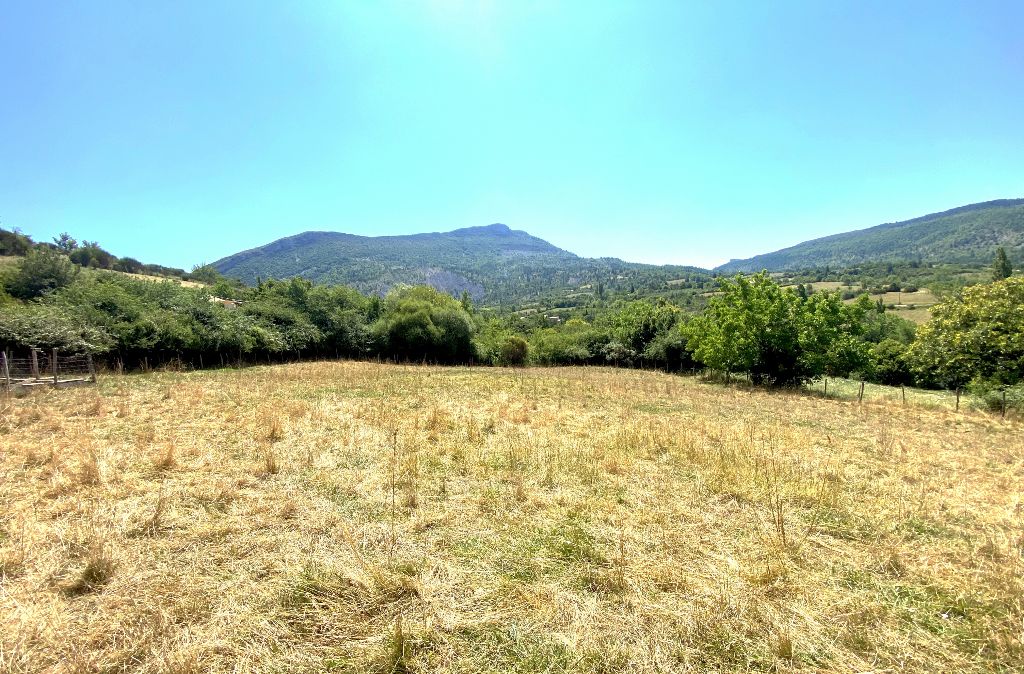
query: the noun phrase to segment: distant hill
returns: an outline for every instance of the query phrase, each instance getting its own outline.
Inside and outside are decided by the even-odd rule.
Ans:
[[[1018,265],[1024,257],[1024,199],[1007,199],[968,205],[902,222],[884,224],[869,228],[816,239],[774,252],[740,260],[733,260],[715,269],[724,272],[749,272],[763,270],[790,270],[829,266],[844,267],[871,262],[908,261],[986,264],[992,260],[996,247],[1003,246]]]
[[[600,283],[621,286],[668,287],[668,281],[691,275],[707,276],[707,272],[693,267],[648,265],[624,262],[613,258],[582,258],[523,231],[513,230],[502,223],[438,233],[371,237],[333,232],[306,232],[224,258],[212,264],[219,272],[251,284],[260,279],[301,277],[318,282],[351,285],[365,292],[384,293],[396,284],[427,284],[457,296],[466,290],[475,300],[500,301],[518,301],[550,291]]]

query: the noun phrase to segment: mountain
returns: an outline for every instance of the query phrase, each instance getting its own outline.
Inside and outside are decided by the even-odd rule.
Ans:
[[[455,295],[467,292],[476,300],[519,301],[555,290],[600,283],[615,287],[669,288],[668,282],[697,275],[706,276],[708,272],[691,267],[646,265],[609,258],[585,259],[522,231],[511,229],[502,223],[438,233],[372,237],[332,232],[306,232],[224,258],[212,264],[219,272],[251,284],[260,279],[301,277],[321,283],[351,285],[363,291],[382,294],[397,284],[427,284]]]
[[[829,266],[845,267],[872,262],[909,261],[984,264],[991,263],[996,247],[1003,246],[1013,259],[1018,261],[1024,258],[1024,199],[1005,199],[969,205],[900,222],[884,224],[869,228],[815,239],[784,249],[746,259],[735,259],[715,269],[722,272],[753,272],[763,270],[790,270]]]

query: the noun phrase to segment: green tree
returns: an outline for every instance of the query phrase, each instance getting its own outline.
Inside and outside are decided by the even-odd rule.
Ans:
[[[867,300],[846,306],[835,292],[814,293],[805,300],[793,290],[783,289],[763,272],[749,278],[739,277],[721,282],[721,294],[711,299],[703,313],[691,321],[687,329],[689,347],[697,360],[714,369],[732,373],[747,373],[755,383],[782,386],[796,385],[824,375],[846,374],[865,365],[867,358],[866,348],[858,338],[863,317],[867,310]]]
[[[868,372],[871,382],[892,386],[908,385],[913,382],[913,373],[907,359],[908,346],[895,339],[887,338],[871,346],[871,365]]]
[[[603,345],[608,341],[607,333],[580,319],[574,318],[557,327],[549,327],[536,330],[530,335],[530,351],[535,362],[546,365],[559,365],[582,364],[591,362],[601,350]]]
[[[1013,270],[1012,265],[1003,247],[998,247],[994,259],[992,266],[992,275],[994,281],[999,281],[1011,277]]]
[[[633,364],[636,359],[643,357],[649,346],[659,334],[670,332],[682,311],[663,300],[654,301],[644,300],[629,302],[619,306],[617,310],[605,316],[602,320],[609,328],[611,339],[605,350],[609,360],[618,364]]]
[[[389,293],[383,303],[383,314],[374,325],[373,329],[384,355],[400,360],[450,363],[467,362],[474,356],[473,336],[475,328],[470,317],[457,300],[428,286],[399,287]]]
[[[35,246],[30,236],[24,235],[17,227],[13,231],[0,228],[0,256],[23,256]]]
[[[704,312],[691,322],[689,328],[689,346],[697,360],[711,368],[729,373],[748,373],[754,382],[775,385],[790,385],[806,380],[810,374],[803,371],[799,362],[799,314],[801,301],[796,294],[781,288],[764,272],[749,278],[738,276],[734,280],[724,279],[720,283],[721,294],[711,299]]]
[[[188,275],[188,279],[203,283],[213,285],[225,279],[212,265],[206,264],[194,266],[192,270]]]
[[[988,380],[1003,384],[1016,384],[1024,379],[1024,300],[1024,277],[1012,277],[1001,281],[971,287],[932,308],[930,320],[918,329],[917,338],[911,346],[909,358],[914,370],[926,383],[951,388],[962,386],[974,379]]]
[[[54,243],[60,251],[66,254],[70,253],[78,247],[78,242],[66,232],[60,234],[60,236],[53,239]]]
[[[810,377],[827,376],[848,376],[854,372],[863,372],[869,364],[869,348],[861,338],[866,317],[871,311],[872,305],[867,295],[849,305],[843,302],[838,292],[820,292],[812,295],[803,306],[803,311],[797,315],[801,325],[799,343],[800,353],[799,360]]]
[[[32,299],[67,286],[76,278],[79,270],[63,255],[49,248],[41,247],[29,251],[18,263],[14,272],[6,282],[7,290],[12,296],[23,300]]]

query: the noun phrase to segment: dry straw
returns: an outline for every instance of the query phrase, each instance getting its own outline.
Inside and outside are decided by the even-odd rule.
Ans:
[[[1018,671],[1021,666],[1024,435],[1015,421],[918,405],[911,401],[894,416],[889,405],[718,386],[658,373],[605,369],[465,369],[350,363],[312,363],[197,373],[159,372],[105,378],[96,389],[65,390],[3,401],[0,433],[0,672],[177,672],[302,671],[379,672]]]

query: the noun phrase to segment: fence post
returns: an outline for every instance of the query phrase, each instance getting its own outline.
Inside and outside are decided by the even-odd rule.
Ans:
[[[860,383],[859,393],[858,398],[858,403],[862,403],[864,391],[865,383],[863,380]]]
[[[1006,391],[1005,387],[1002,391],[1002,404],[1001,415],[1004,419],[1006,415]]]
[[[58,374],[57,353],[57,349],[52,349],[52,361],[51,366],[54,386],[58,385]]]
[[[902,404],[905,405],[906,403],[905,386],[901,384],[901,390]]]
[[[3,376],[5,389],[10,389],[11,384],[8,360],[5,352],[0,352],[0,370]]]
[[[96,384],[96,373],[91,353],[87,353],[87,364],[91,382]]]
[[[957,387],[956,392],[956,406],[955,411],[959,411],[960,403],[961,392],[959,387]]]
[[[38,354],[38,349],[31,349],[31,375],[34,380],[39,380]]]
[[[823,397],[827,398],[828,391],[827,387],[828,387],[828,376],[824,377],[824,392]]]

